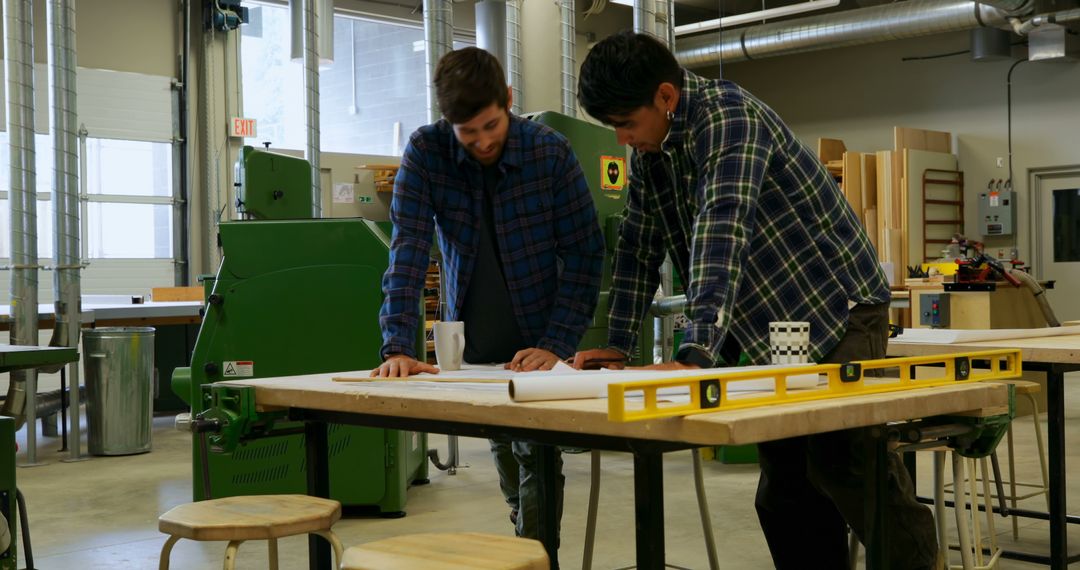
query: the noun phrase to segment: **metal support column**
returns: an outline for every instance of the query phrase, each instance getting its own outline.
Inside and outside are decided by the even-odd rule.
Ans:
[[[634,452],[634,479],[635,503],[637,567],[642,570],[662,570],[665,566],[665,552],[663,490],[663,462],[662,453],[654,452]]]
[[[538,496],[540,505],[538,527],[540,540],[548,554],[551,570],[559,570],[558,551],[559,513],[557,498],[559,491],[559,473],[557,457],[558,449],[554,446],[540,444],[537,448],[538,486]],[[524,512],[520,512],[518,516],[524,516]]]
[[[315,421],[306,421],[304,425],[308,495],[324,498],[329,498],[329,466],[328,431],[326,423]],[[312,534],[308,536],[309,570],[328,570],[332,569],[331,560],[331,547],[328,541],[323,537]]]

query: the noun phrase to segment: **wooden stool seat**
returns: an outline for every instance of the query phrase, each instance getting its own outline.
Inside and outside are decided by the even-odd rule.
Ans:
[[[1008,380],[995,380],[996,383],[1009,384],[1013,386],[1016,394],[1036,394],[1041,392],[1041,385],[1037,382],[1015,379]]]
[[[276,570],[278,566],[277,539],[300,534],[316,534],[328,540],[334,548],[336,560],[341,560],[342,546],[330,528],[341,518],[341,505],[337,501],[304,495],[255,495],[222,498],[180,505],[159,516],[159,531],[169,535],[160,555],[159,570],[168,570],[171,549],[180,538],[199,541],[228,541],[224,566],[227,570],[234,567],[237,551],[241,543],[250,540],[268,540],[271,569]]]
[[[478,533],[432,533],[404,535],[348,548],[345,552],[341,570],[548,570],[550,561],[542,544],[537,540]]]
[[[264,540],[279,538],[321,530],[327,530],[341,518],[341,505],[336,501],[303,495],[263,495],[228,497],[179,505],[159,517],[159,531],[186,539],[201,541]]]

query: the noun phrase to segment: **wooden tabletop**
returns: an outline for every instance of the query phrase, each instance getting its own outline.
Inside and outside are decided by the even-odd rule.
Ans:
[[[218,385],[255,386],[257,406],[263,409],[288,407],[499,426],[706,445],[743,444],[912,419],[985,410],[997,410],[1008,404],[1005,386],[990,383],[915,389],[896,393],[850,397],[702,414],[686,417],[619,423],[607,420],[607,399],[572,400],[522,403],[512,402],[506,391],[497,389],[471,390],[456,384],[420,384],[397,381],[350,383],[333,382],[332,377],[365,374],[361,372],[353,372],[224,382]]]
[[[1056,364],[1080,364],[1080,334],[1049,337],[972,342],[957,344],[911,343],[902,342],[891,338],[888,344],[888,355],[893,357],[908,356],[918,356],[947,353],[965,352],[1003,348],[1021,348],[1023,361]]]

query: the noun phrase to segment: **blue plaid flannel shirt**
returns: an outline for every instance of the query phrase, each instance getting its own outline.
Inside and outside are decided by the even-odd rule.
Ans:
[[[565,137],[538,123],[512,116],[508,136],[499,165],[502,175],[493,204],[494,226],[503,271],[523,340],[530,346],[548,350],[563,358],[572,355],[593,317],[599,293],[604,245],[593,201],[580,166]],[[379,315],[383,337],[382,356],[399,353],[413,356],[417,327],[424,325],[419,309],[433,236],[437,232],[443,259],[442,276],[447,297],[447,320],[457,320],[476,263],[483,184],[481,168],[456,139],[449,122],[443,119],[412,134],[396,178],[390,212],[393,229],[388,267],[382,282],[384,301]]]

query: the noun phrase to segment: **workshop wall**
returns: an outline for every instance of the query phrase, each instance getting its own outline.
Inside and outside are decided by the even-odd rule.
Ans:
[[[902,62],[902,57],[935,55],[968,49],[968,33],[959,33],[724,65],[724,76],[739,83],[772,106],[807,144],[815,148],[817,137],[842,138],[848,149],[861,151],[893,149],[893,125],[951,132],[966,182],[965,207],[966,233],[978,239],[976,200],[989,179],[1007,178],[1006,97],[1006,74],[1013,60],[973,63],[966,54],[938,59]],[[1017,213],[1018,229],[1015,237],[985,240],[992,250],[1017,246],[1022,260],[1031,261],[1027,168],[1080,164],[1076,151],[1080,146],[1080,119],[1076,95],[1080,90],[1080,67],[1075,63],[1026,63],[1018,66],[1013,75],[1013,168],[1019,205]],[[996,157],[1006,158],[1006,168],[996,167]],[[1013,54],[1022,58],[1025,48],[1017,46]],[[705,71],[715,78],[717,69]]]

